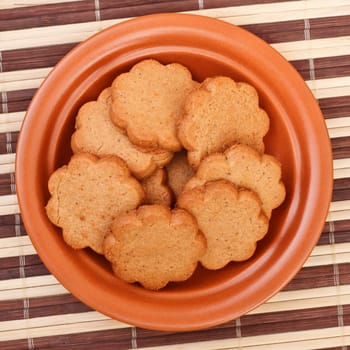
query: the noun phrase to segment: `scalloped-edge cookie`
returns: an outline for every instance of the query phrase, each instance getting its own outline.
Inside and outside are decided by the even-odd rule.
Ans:
[[[172,157],[172,153],[164,150],[156,150],[150,151],[142,150],[131,143],[123,131],[114,125],[110,120],[109,111],[111,103],[111,88],[107,88],[102,91],[97,100],[88,102],[81,107],[76,118],[75,131],[72,136],[71,141],[71,146],[74,153],[90,153],[99,157],[114,155],[118,156],[124,160],[133,174],[139,178],[149,177],[157,168],[163,166],[170,161]]]
[[[99,254],[103,252],[102,246],[105,235],[111,231],[111,225],[115,217],[124,211],[133,209],[140,205],[145,195],[143,188],[137,180],[132,177],[124,161],[117,157],[111,157],[100,159],[87,153],[73,155],[69,163],[56,170],[50,177],[48,186],[51,196],[46,206],[46,212],[51,222],[62,229],[63,237],[66,243],[76,250],[89,247]]]
[[[196,218],[199,229],[205,236],[207,243],[207,251],[201,259],[202,265],[208,269],[215,270],[222,268],[231,261],[244,261],[250,258],[254,253],[256,249],[257,241],[261,240],[266,234],[268,230],[269,222],[261,209],[261,203],[257,195],[251,191],[244,189],[238,190],[231,182],[224,180],[219,180],[206,183],[202,186],[197,187],[191,190],[184,191],[179,197],[177,203],[178,207],[187,210]]]
[[[198,230],[197,222],[187,211],[180,209],[171,210],[167,207],[162,205],[145,205],[121,215],[113,222],[112,233],[106,236],[104,243],[104,256],[111,262],[114,273],[123,280],[129,283],[140,282],[146,289],[157,290],[166,286],[170,281],[177,282],[187,280],[194,272],[199,260],[205,251],[206,243],[204,237]]]
[[[236,144],[227,149],[225,152],[213,154],[205,158],[200,164],[194,177],[189,180],[184,189],[190,189],[203,184],[208,181],[223,179],[230,181],[239,187],[244,187],[253,191],[259,196],[262,203],[263,210],[269,219],[271,216],[272,210],[280,205],[284,200],[286,193],[285,187],[281,178],[281,165],[277,159],[271,155],[259,153],[250,147],[242,144]]]
[[[144,203],[147,204],[162,204],[170,207],[172,203],[173,199],[173,194],[167,182],[167,171],[163,168],[158,168],[152,175],[147,178],[142,180],[141,183],[145,189],[146,197]]]
[[[123,73],[116,77],[112,84],[112,101],[111,120],[119,127],[125,130],[131,142],[143,148],[150,149],[163,149],[171,151],[176,151],[180,150],[182,146],[177,136],[176,129],[176,123],[178,119],[183,112],[183,103],[188,94],[198,83],[192,80],[192,76],[189,70],[181,64],[175,63],[164,65],[153,59],[146,59],[134,65],[129,72]]]
[[[182,144],[188,151],[189,164],[196,169],[202,159],[212,153],[217,152],[221,152],[234,143],[245,143],[263,154],[264,150],[263,138],[269,130],[269,118],[266,112],[259,107],[258,94],[254,87],[246,83],[240,82],[237,83],[229,77],[219,76],[208,78],[195,90],[190,93],[187,98],[184,105],[184,114],[178,121],[178,136]]]

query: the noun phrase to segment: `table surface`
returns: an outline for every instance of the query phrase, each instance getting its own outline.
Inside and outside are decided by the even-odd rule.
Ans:
[[[0,286],[0,349],[7,349],[151,349],[320,349],[350,349],[350,0],[304,0],[296,1],[252,0],[140,0],[136,1],[88,0],[81,1],[63,0],[0,0]],[[213,328],[192,332],[157,332],[134,327],[111,319],[91,309],[72,296],[47,270],[36,253],[22,223],[17,201],[14,179],[14,164],[17,138],[26,109],[38,86],[55,64],[78,43],[102,29],[125,19],[151,13],[186,11],[209,16],[241,26],[267,41],[294,65],[311,89],[322,110],[332,143],[334,163],[334,190],[330,210],[320,240],[302,269],[284,289],[267,302],[243,317]]]

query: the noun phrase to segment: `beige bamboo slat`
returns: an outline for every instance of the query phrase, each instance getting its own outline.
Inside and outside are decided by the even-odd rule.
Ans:
[[[334,171],[333,178],[335,179],[346,178],[350,177],[350,158],[345,158],[341,159],[337,159],[333,160],[333,165]]]
[[[350,261],[350,252],[345,252],[347,253],[340,253],[315,256],[311,255],[305,263],[304,266],[305,267],[323,266],[337,264],[349,263]]]
[[[52,275],[45,275],[43,276],[37,276],[20,278],[5,280],[0,280],[0,291],[4,292],[5,291],[35,287],[47,286],[52,285],[58,285],[59,283],[56,278]]]
[[[270,45],[273,47],[283,55],[286,59],[290,61],[306,59],[312,59],[330,57],[334,57],[346,55],[350,55],[350,36],[341,36],[339,37],[326,38],[318,39],[304,40],[272,44]]]
[[[317,99],[333,97],[350,96],[350,76],[343,76],[345,77],[340,77],[324,79],[317,79],[310,81],[306,81],[306,83],[309,87]]]
[[[37,253],[36,252],[35,248],[31,245],[24,245],[22,246],[17,246],[5,248],[1,248],[0,246],[0,258],[5,258],[19,256],[33,255]],[[0,244],[1,246],[1,241]]]
[[[350,127],[350,116],[348,117],[333,118],[325,120],[328,129],[344,128],[349,127]],[[349,135],[350,137],[350,132]]]
[[[50,326],[44,327],[30,328],[11,330],[13,331],[0,332],[0,341],[19,339],[31,338],[61,335],[91,332],[124,328],[129,326],[125,325],[121,326],[121,323],[108,318],[107,320],[101,320],[86,322],[81,322],[69,324],[58,324]]]
[[[61,3],[65,3],[79,1],[85,1],[83,0],[8,0],[4,1],[0,1],[0,10],[5,9],[12,9],[31,6],[37,6],[50,4]]]
[[[13,153],[9,154],[1,154],[0,157],[0,174],[14,173],[15,163],[15,154]]]
[[[10,331],[28,329],[46,327],[58,325],[69,325],[77,323],[81,323],[90,322],[110,320],[110,318],[96,311],[90,311],[82,313],[78,313],[40,317],[25,319],[20,319],[8,321],[1,322],[0,335],[0,341],[4,333]],[[124,328],[128,326],[124,323],[116,321],[111,321],[116,323],[119,328]]]
[[[31,245],[31,242],[29,236],[16,236],[18,237],[13,237],[1,238],[0,241],[0,252],[2,249],[16,247],[21,247]]]
[[[57,282],[52,282],[55,280],[53,276],[50,275],[46,276],[41,276],[18,278],[19,279],[3,280],[10,285],[4,289],[6,287],[0,286],[0,301],[21,299],[28,298],[32,298],[48,296],[60,295],[69,293],[61,284]],[[11,290],[11,286],[14,286]]]
[[[5,125],[5,126],[10,123],[21,123],[23,120],[25,115],[25,111],[19,111],[21,112],[4,113],[0,113],[0,126]]]
[[[308,309],[315,309],[319,308],[336,306],[341,305],[346,305],[350,303],[350,294],[341,295],[339,294],[334,294],[334,295],[319,297],[316,296],[311,298],[291,300],[276,301],[276,302],[267,301],[260,306],[249,312],[248,315],[255,315],[267,313],[284,312],[301,310]]]

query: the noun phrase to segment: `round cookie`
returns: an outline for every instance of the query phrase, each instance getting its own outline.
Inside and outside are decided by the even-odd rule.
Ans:
[[[114,222],[112,232],[106,236],[104,243],[104,255],[112,264],[114,273],[128,283],[139,282],[147,289],[156,290],[165,287],[169,281],[183,281],[188,279],[193,273],[198,263],[205,250],[206,244],[203,235],[199,233],[196,221],[188,212],[180,209],[171,210],[167,207],[162,205],[146,205],[120,215]]]
[[[164,150],[156,150],[150,151],[142,150],[130,142],[127,136],[122,130],[114,125],[110,120],[109,111],[111,103],[111,88],[107,88],[102,91],[97,100],[88,102],[81,107],[76,118],[75,131],[72,136],[71,141],[71,146],[74,153],[82,153],[87,152],[95,155],[99,157],[114,155],[118,156],[126,162],[130,170],[136,177],[141,178],[148,177],[154,172],[157,167],[162,167],[172,159],[172,153]]]
[[[143,148],[158,149],[163,149],[171,151],[176,151],[180,150],[182,146],[177,137],[176,130],[176,123],[183,110],[183,103],[189,92],[198,84],[193,81],[190,71],[185,67],[179,64],[175,63],[164,65],[153,59],[146,59],[133,66],[131,70],[116,77],[112,85],[112,100],[111,119],[115,125],[125,130],[131,142]]]
[[[215,152],[220,152],[237,142],[247,144],[260,152],[264,152],[264,147],[263,138],[269,130],[269,118],[265,111],[259,107],[258,95],[255,89],[251,85],[244,83],[237,83],[229,77],[218,76],[218,77],[207,78],[198,88],[189,94],[185,102],[184,109],[184,115],[178,120],[178,136],[182,144],[188,151],[188,156],[189,162],[192,167],[197,168],[201,160],[208,155]]]
[[[267,154],[262,155],[250,147],[242,144],[236,144],[227,149],[225,152],[213,154],[204,159],[200,164],[194,177],[189,180],[184,189],[190,189],[203,184],[208,181],[223,179],[230,181],[239,187],[244,187],[253,191],[259,196],[262,203],[263,210],[268,218],[270,218],[272,210],[280,205],[283,201],[286,194],[285,187],[281,179],[281,165],[275,157]]]
[[[152,175],[145,179],[141,183],[145,189],[146,197],[144,203],[147,204],[162,204],[170,207],[172,203],[173,198],[173,194],[170,188],[167,183],[167,171],[163,168],[158,168]]]
[[[67,244],[76,249],[88,247],[101,254],[103,250],[102,245],[105,235],[110,232],[113,219],[120,213],[137,207],[142,201],[145,195],[142,187],[136,179],[132,177],[124,161],[116,157],[111,157],[99,159],[91,154],[74,154],[68,164],[58,169],[50,176],[48,187],[51,195],[46,207],[47,215],[52,223],[62,228],[63,237]]]
[[[191,213],[196,218],[199,229],[204,235],[207,241],[207,248],[206,252],[200,261],[205,268],[214,270],[222,268],[231,261],[244,261],[251,257],[256,249],[256,242],[264,237],[268,230],[268,220],[261,210],[261,204],[259,199],[256,194],[248,190],[239,190],[230,182],[223,180],[219,180],[204,184],[191,190],[185,191],[179,196],[177,205]]]

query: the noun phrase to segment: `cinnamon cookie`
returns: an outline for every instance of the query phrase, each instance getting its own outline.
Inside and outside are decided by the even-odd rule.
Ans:
[[[237,83],[229,77],[220,77],[207,78],[197,89],[190,93],[185,102],[184,109],[184,115],[178,120],[178,136],[181,142],[188,151],[188,159],[192,167],[196,168],[202,159],[211,153],[224,151],[228,147],[237,142],[248,145],[260,152],[264,152],[264,147],[263,138],[269,130],[269,118],[265,111],[259,107],[258,95],[254,87],[245,83]]]
[[[186,210],[176,209],[171,211],[168,207],[160,205],[147,205],[120,215],[114,222],[112,232],[106,236],[104,243],[104,255],[112,264],[114,273],[120,278],[129,283],[140,282],[146,289],[157,290],[164,287],[171,281],[185,281],[193,274],[198,262],[205,250],[206,244],[203,235],[198,232],[198,227],[195,219]]]
[[[164,149],[170,151],[176,151],[180,150],[182,146],[176,134],[176,123],[178,119],[183,112],[183,103],[189,92],[193,90],[197,83],[193,81],[190,71],[185,67],[179,64],[175,63],[164,65],[153,59],[148,59],[140,62],[133,66],[129,72],[119,75],[114,81],[112,85],[112,103],[111,118],[114,124],[125,130],[131,142],[143,148],[160,149]]]
[[[199,229],[204,235],[207,241],[207,248],[206,252],[200,261],[204,267],[214,270],[222,268],[231,261],[242,261],[246,260],[252,256],[256,248],[257,241],[263,238],[267,232],[269,223],[267,218],[261,210],[261,203],[257,195],[248,190],[239,190],[230,182],[222,180],[207,183],[191,190],[185,191],[181,194],[178,200],[178,207],[185,209],[189,212],[196,218]]]
[[[111,224],[114,218],[120,213],[138,207],[144,198],[144,190],[137,180],[132,177],[125,163],[120,158],[114,157],[99,159],[89,154],[78,154],[73,156],[68,164],[56,170],[50,177],[48,186],[51,197],[48,202],[46,208],[47,215],[52,223],[62,228],[63,237],[67,244],[76,249],[89,247],[101,255],[103,239],[111,230]]]

